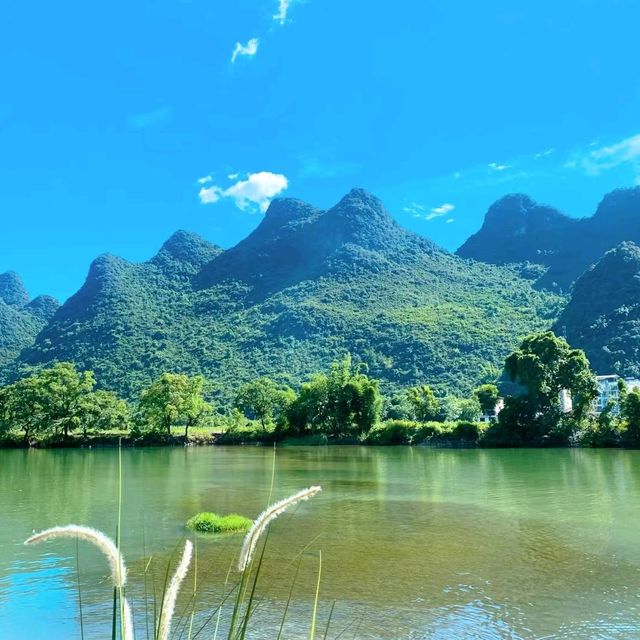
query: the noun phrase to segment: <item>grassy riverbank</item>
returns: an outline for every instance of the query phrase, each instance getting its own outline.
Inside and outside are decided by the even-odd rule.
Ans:
[[[387,446],[404,445],[417,445],[453,447],[469,447],[478,446],[487,425],[467,422],[431,423],[422,424],[408,421],[392,420],[377,424],[365,437],[334,436],[316,433],[301,435],[287,430],[265,429],[257,422],[248,422],[240,427],[224,428],[213,428],[199,427],[190,430],[186,437],[183,429],[172,429],[171,433],[149,430],[115,430],[83,433],[71,432],[67,435],[59,434],[34,438],[26,441],[19,431],[9,432],[0,442],[0,448],[79,448],[133,446],[200,446],[223,445],[271,445],[276,443],[280,446],[359,445]]]

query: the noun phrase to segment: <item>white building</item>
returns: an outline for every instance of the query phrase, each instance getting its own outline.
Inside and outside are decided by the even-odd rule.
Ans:
[[[496,421],[499,413],[504,407],[504,398],[500,397],[496,400],[496,404],[493,412],[489,413],[483,413],[478,420],[482,423],[491,423]]]
[[[623,380],[628,391],[632,391],[633,389],[640,388],[640,380],[630,377],[622,378],[616,374],[608,374],[606,375],[596,376],[598,388],[598,396],[593,406],[593,413],[600,414],[610,402],[614,403],[613,413],[617,415],[620,411],[620,403],[619,381]]]

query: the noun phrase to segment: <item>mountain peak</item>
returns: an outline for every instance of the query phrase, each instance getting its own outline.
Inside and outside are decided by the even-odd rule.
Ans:
[[[59,307],[60,305],[57,299],[47,295],[42,295],[35,298],[26,306],[26,309],[35,316],[45,322],[48,322],[53,316]]]
[[[320,210],[301,200],[294,198],[277,198],[271,202],[265,214],[265,222],[274,223],[281,225],[297,221],[305,221],[310,217],[319,213]]]
[[[606,194],[600,203],[592,219],[594,223],[608,225],[626,225],[631,224],[636,228],[640,215],[640,186],[616,189]]]
[[[8,305],[21,307],[29,302],[29,296],[21,279],[17,273],[11,271],[0,274],[0,298]]]
[[[169,259],[197,267],[202,267],[216,256],[222,250],[195,233],[183,230],[178,230],[164,243],[152,262],[157,263],[162,263]]]
[[[288,198],[274,200],[261,223],[248,237],[216,258],[203,269],[199,277],[199,285],[204,288],[227,279],[237,279],[255,286],[262,292],[274,291],[326,272],[344,254],[343,250],[359,249],[367,252],[388,251],[397,256],[405,240],[418,238],[401,228],[388,213],[379,199],[362,189],[353,189],[330,209],[323,211],[299,200]],[[427,240],[420,241],[420,250],[427,250],[430,246]]]

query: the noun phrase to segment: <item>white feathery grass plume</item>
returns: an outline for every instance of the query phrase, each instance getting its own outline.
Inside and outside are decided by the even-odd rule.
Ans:
[[[123,619],[123,640],[134,640],[134,631],[133,620],[130,606],[128,601],[126,597],[123,597],[122,601],[123,603],[123,609],[122,613]]]
[[[72,538],[81,539],[92,543],[100,550],[107,559],[109,564],[112,582],[115,588],[122,589],[126,583],[127,571],[124,560],[115,543],[107,536],[98,530],[89,527],[76,525],[68,525],[66,526],[58,526],[47,529],[33,535],[25,541],[25,545],[35,544],[57,538]],[[134,640],[134,632],[132,615],[130,606],[126,597],[122,597],[122,622],[123,640]]]
[[[240,554],[238,565],[238,571],[243,572],[249,566],[259,539],[270,523],[290,507],[302,501],[305,501],[317,494],[322,490],[320,486],[312,486],[271,505],[256,518],[251,528],[245,537]]]
[[[178,594],[183,581],[186,577],[192,559],[193,549],[192,541],[186,540],[182,556],[166,591],[163,601],[158,629],[158,640],[168,640]]]
[[[126,566],[124,560],[115,543],[107,536],[98,530],[89,527],[76,525],[69,525],[65,526],[58,526],[47,529],[33,535],[26,540],[24,544],[29,545],[38,543],[52,539],[61,538],[76,538],[90,542],[96,546],[104,555],[108,561],[110,569],[113,586],[117,588],[122,588],[126,584],[127,574]]]

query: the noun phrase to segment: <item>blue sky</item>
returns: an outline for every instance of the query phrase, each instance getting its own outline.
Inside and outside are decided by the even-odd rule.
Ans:
[[[507,192],[523,191],[574,216],[590,215],[605,192],[640,180],[640,67],[637,63],[637,29],[640,7],[635,0],[526,0],[401,0],[391,3],[356,0],[167,0],[99,3],[5,0],[0,28],[0,193],[1,200],[0,270],[18,270],[33,294],[50,293],[64,300],[82,284],[91,260],[106,251],[134,260],[147,260],[176,228],[190,229],[225,247],[234,244],[258,224],[271,196],[288,194],[328,208],[354,185],[374,191],[402,224],[453,250],[479,227],[488,205]]]

